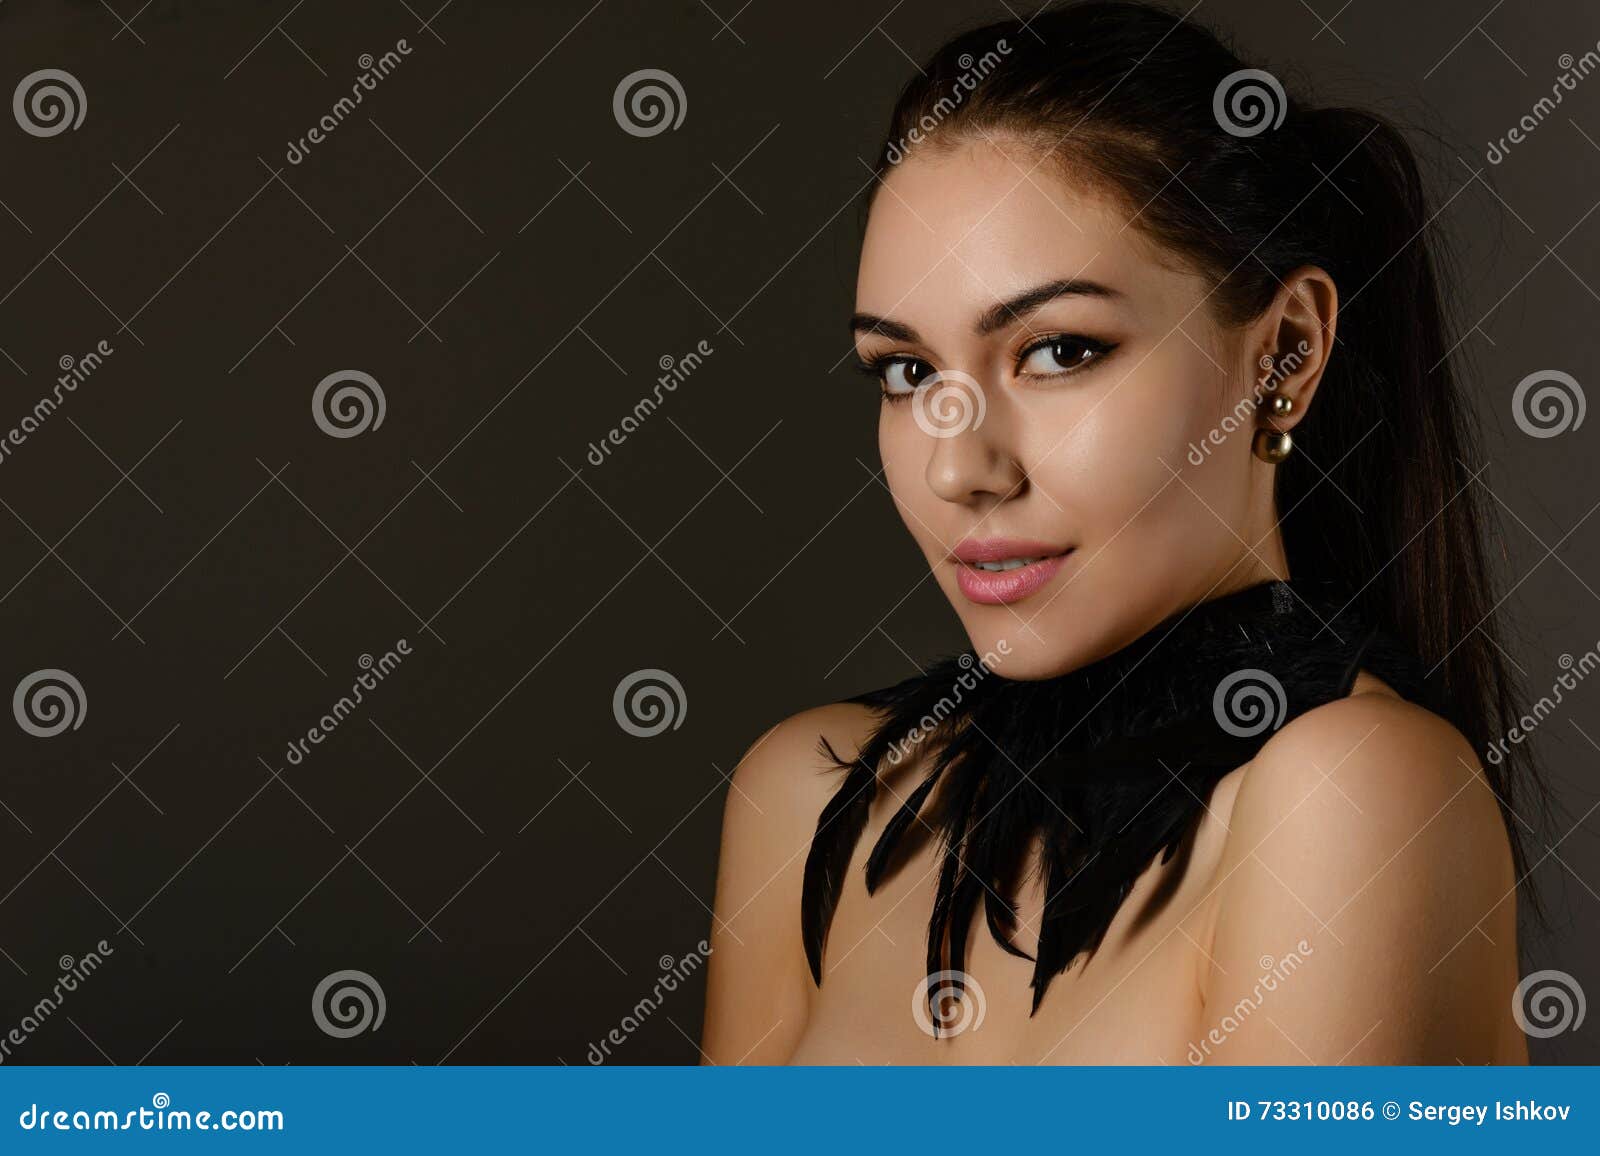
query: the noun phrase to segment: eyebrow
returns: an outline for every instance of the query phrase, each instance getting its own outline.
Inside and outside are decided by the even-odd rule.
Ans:
[[[1088,296],[1106,298],[1119,298],[1120,292],[1097,282],[1074,279],[1059,279],[1032,288],[994,305],[981,315],[975,328],[979,335],[987,335],[1006,326],[1014,319],[1034,310],[1049,302],[1064,296]]]
[[[1070,296],[1086,296],[1113,299],[1123,296],[1119,291],[1097,282],[1079,279],[1059,279],[1038,285],[992,305],[979,316],[974,328],[978,335],[985,336],[1003,328],[1019,317],[1061,297]],[[896,340],[918,343],[922,341],[915,329],[904,323],[869,313],[855,313],[850,320],[851,332],[857,334],[876,334]]]

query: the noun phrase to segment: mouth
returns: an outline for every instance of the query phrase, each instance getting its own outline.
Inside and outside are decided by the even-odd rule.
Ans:
[[[1072,547],[1061,548],[1038,542],[999,539],[963,541],[951,554],[956,566],[958,587],[969,601],[980,604],[997,605],[1020,601],[1035,593],[1057,574],[1073,551]]]

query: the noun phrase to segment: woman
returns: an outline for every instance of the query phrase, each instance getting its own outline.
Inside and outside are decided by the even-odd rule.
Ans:
[[[738,768],[725,817],[704,1050],[714,1063],[1526,1063],[1511,1003],[1518,981],[1515,890],[1524,872],[1514,810],[1527,788],[1515,762],[1478,760],[1513,713],[1485,563],[1473,441],[1451,372],[1417,166],[1401,135],[1371,114],[1303,105],[1188,19],[1137,4],[1084,4],[967,33],[941,49],[901,95],[882,156],[863,243],[852,326],[861,363],[883,391],[879,433],[884,475],[898,510],[969,636],[973,651],[893,688],[791,717],[758,740]]]

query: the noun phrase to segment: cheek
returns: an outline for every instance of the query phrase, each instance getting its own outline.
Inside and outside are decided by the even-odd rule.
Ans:
[[[1034,422],[1032,481],[1075,522],[1082,544],[1112,547],[1139,544],[1141,549],[1191,549],[1220,537],[1236,544],[1233,528],[1244,521],[1247,504],[1246,470],[1235,468],[1239,449],[1248,454],[1248,431],[1238,434],[1221,459],[1215,454],[1198,470],[1190,462],[1191,447],[1206,440],[1225,410],[1227,386],[1211,363],[1197,358],[1150,359],[1135,375],[1087,400],[1050,399],[1046,404],[1060,413],[1039,412]]]
[[[893,499],[897,512],[918,543],[929,536],[924,524],[938,500],[926,484],[926,439],[913,423],[894,420],[896,416],[887,405],[883,405],[879,423],[878,442],[880,459],[884,472],[884,481]]]

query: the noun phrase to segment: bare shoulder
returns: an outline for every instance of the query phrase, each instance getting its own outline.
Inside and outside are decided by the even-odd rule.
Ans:
[[[842,758],[851,758],[870,732],[875,717],[868,708],[852,703],[833,703],[804,710],[777,723],[755,740],[735,767],[726,813],[735,814],[738,802],[751,802],[766,810],[770,803],[774,822],[798,821],[809,833],[824,802],[838,784],[837,767],[828,756],[824,743]]]
[[[852,757],[871,729],[875,718],[869,709],[847,702],[809,709],[789,717],[763,733],[746,752],[732,775],[724,810],[714,915],[703,1048],[709,1061],[717,1063],[775,1063],[786,1059],[804,1028],[812,989],[799,930],[804,863],[820,812],[841,779],[823,744],[845,759]]]
[[[1428,839],[1435,847],[1456,840],[1483,852],[1481,838],[1506,846],[1498,805],[1467,738],[1443,718],[1384,689],[1331,701],[1294,719],[1272,737],[1240,775],[1230,825],[1233,842],[1267,838],[1273,831],[1287,826],[1298,836],[1327,841],[1333,834],[1317,835],[1333,824],[1349,858],[1385,849],[1393,834]]]
[[[1510,993],[1516,982],[1515,881],[1507,835],[1497,801],[1467,740],[1447,720],[1378,687],[1320,706],[1284,725],[1234,778],[1226,840],[1214,890],[1216,910],[1208,1001],[1227,1001],[1258,978],[1268,962],[1294,958],[1300,970],[1274,999],[1281,1005],[1272,1025],[1231,1050],[1233,1062],[1504,1062],[1517,1043],[1508,1035]]]

